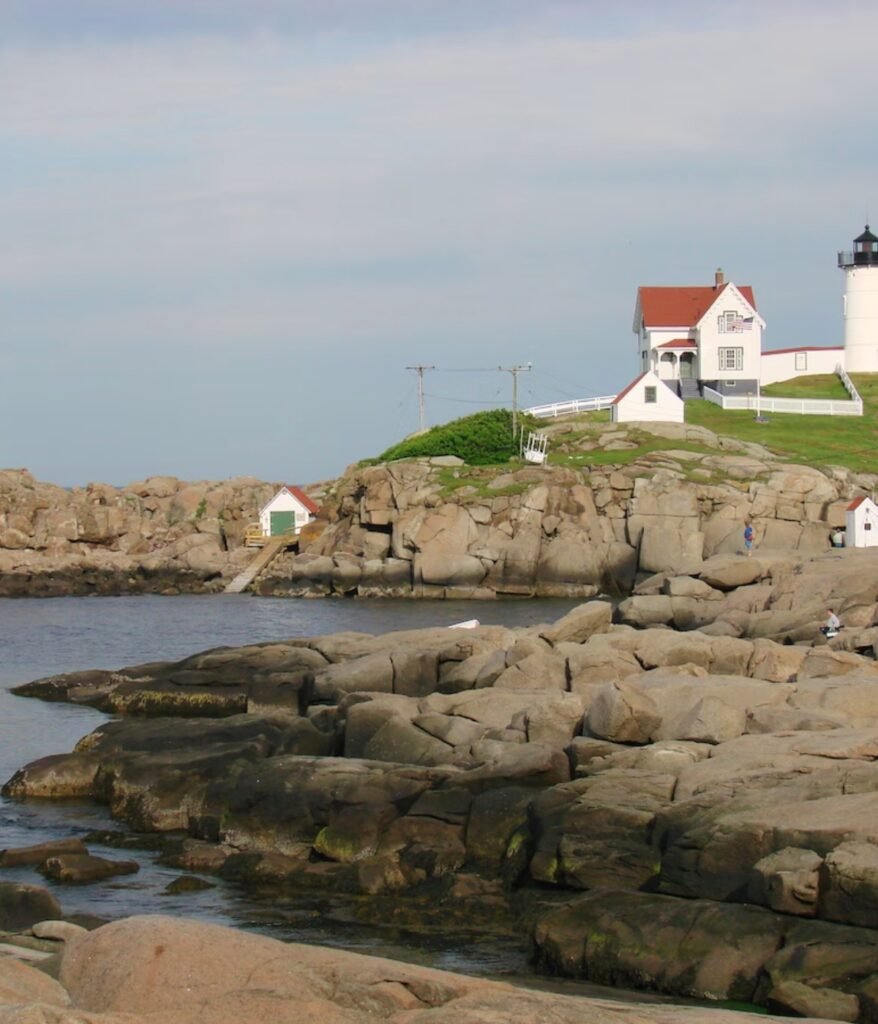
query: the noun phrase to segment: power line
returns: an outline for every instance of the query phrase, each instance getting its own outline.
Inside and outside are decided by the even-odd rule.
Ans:
[[[492,373],[496,372],[496,368],[492,367],[488,368],[438,368],[434,367],[438,372],[449,373]]]
[[[427,393],[427,397],[429,397],[444,401],[454,402],[464,404],[472,404],[492,406],[496,404],[495,400],[488,401],[480,400],[475,400],[455,398],[448,396],[438,395],[431,393]]]

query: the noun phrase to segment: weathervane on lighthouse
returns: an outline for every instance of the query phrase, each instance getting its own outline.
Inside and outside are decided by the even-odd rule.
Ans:
[[[844,335],[845,369],[848,373],[869,373],[878,372],[878,238],[866,223],[865,230],[853,242],[853,251],[838,253],[838,266],[845,271],[844,310]]]

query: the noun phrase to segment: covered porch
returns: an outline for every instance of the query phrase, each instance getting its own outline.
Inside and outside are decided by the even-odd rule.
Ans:
[[[696,342],[691,339],[675,339],[659,345],[652,350],[652,368],[663,382],[672,382],[684,380],[698,381],[698,350]]]

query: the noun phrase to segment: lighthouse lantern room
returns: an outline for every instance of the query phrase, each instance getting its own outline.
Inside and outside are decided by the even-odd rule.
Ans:
[[[869,373],[878,372],[878,236],[871,232],[868,223],[863,233],[853,240],[853,251],[838,253],[838,264],[845,272],[844,306],[844,333],[845,369],[850,373],[864,372]]]

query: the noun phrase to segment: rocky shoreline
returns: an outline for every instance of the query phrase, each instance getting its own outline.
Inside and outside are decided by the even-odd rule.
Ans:
[[[119,716],[83,739],[73,753],[40,759],[17,772],[2,790],[8,797],[97,799],[133,829],[165,836],[168,862],[279,892],[348,893],[365,919],[397,914],[422,923],[530,936],[534,958],[547,972],[676,995],[749,1001],[775,1010],[854,1021],[878,1019],[878,833],[878,626],[878,552],[851,549],[808,558],[719,556],[691,566],[689,575],[656,573],[619,605],[590,600],[554,623],[528,628],[426,629],[379,635],[348,633],[204,652],[181,661],[55,676],[16,688],[22,695],[91,705]],[[829,604],[839,610],[845,629],[828,644],[819,630]]]
[[[847,504],[878,487],[878,475],[787,464],[766,450],[683,424],[628,425],[555,423],[547,426],[553,449],[567,466],[472,467],[451,456],[349,468],[339,479],[305,488],[321,507],[319,518],[300,533],[295,549],[273,561],[252,584],[254,594],[303,597],[498,598],[628,596],[645,577],[658,573],[687,575],[704,560],[741,552],[743,523],[754,522],[757,551],[796,559],[829,551],[831,529],[844,526]],[[255,555],[244,544],[246,529],[278,487],[249,478],[191,484],[169,477],[155,477],[118,489],[99,483],[69,490],[38,482],[24,470],[0,471],[0,596],[51,596],[63,594],[218,593]],[[613,454],[646,449],[628,463],[612,463]]]
[[[527,1024],[579,1024],[584,1014],[595,1024],[675,1024],[682,1019],[697,1024],[744,1024],[755,1016],[727,1010],[612,1001],[608,999],[552,994],[376,957],[276,940],[190,920],[153,916],[127,918],[89,931],[73,923],[51,920],[34,924],[31,935],[17,937],[18,945],[0,948],[0,1023],[5,1024],[145,1024],[151,1020],[171,1024],[262,1024],[268,1020],[283,1024],[311,1021],[327,1024],[490,1024],[512,1020]]]

